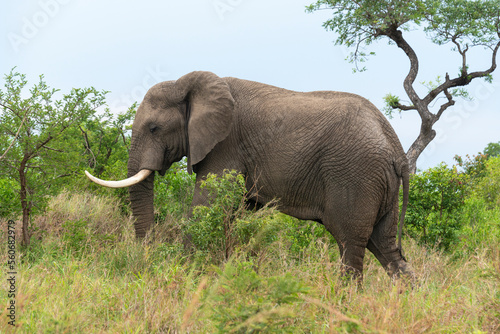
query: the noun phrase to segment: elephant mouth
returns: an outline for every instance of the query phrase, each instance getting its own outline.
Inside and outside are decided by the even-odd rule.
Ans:
[[[160,170],[158,170],[158,173],[162,176],[163,176],[167,173],[166,172],[170,167],[172,165],[169,152],[170,152],[168,148],[167,147],[164,151],[162,166]]]

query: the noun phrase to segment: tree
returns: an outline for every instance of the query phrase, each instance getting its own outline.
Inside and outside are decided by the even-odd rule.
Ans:
[[[64,133],[61,142],[66,145],[65,151],[75,155],[74,168],[78,177],[72,178],[72,182],[67,184],[67,187],[79,190],[84,189],[91,189],[91,192],[115,196],[121,199],[124,204],[128,198],[128,188],[113,189],[99,186],[92,182],[88,182],[88,178],[84,176],[84,170],[89,170],[92,174],[105,179],[123,179],[127,177],[128,152],[131,134],[131,124],[135,115],[137,104],[135,103],[123,113],[112,113],[107,107],[103,112],[93,115]]]
[[[489,143],[484,150],[484,153],[489,157],[487,158],[500,156],[500,142],[496,143]]]
[[[416,173],[416,162],[421,153],[434,138],[436,134],[432,127],[447,109],[455,104],[455,97],[468,97],[467,91],[460,87],[467,86],[473,79],[482,78],[491,83],[492,79],[491,73],[496,69],[496,57],[500,44],[500,1],[496,0],[419,0],[415,1],[403,0],[359,0],[355,1],[341,0],[319,0],[315,3],[306,8],[310,12],[322,9],[333,9],[333,17],[322,24],[324,27],[338,34],[336,44],[355,48],[350,57],[350,61],[355,63],[356,67],[374,53],[366,51],[369,45],[376,41],[386,38],[402,50],[410,60],[410,69],[402,85],[410,101],[408,105],[402,104],[399,97],[389,94],[385,98],[389,116],[395,111],[417,111],[421,119],[420,133],[407,152],[411,172]],[[447,73],[428,85],[427,95],[422,97],[417,94],[414,84],[419,71],[419,60],[416,52],[405,38],[405,33],[420,26],[432,42],[438,45],[451,44],[452,50],[458,53],[461,59],[458,74],[453,78]],[[476,47],[482,47],[491,53],[491,63],[482,71],[469,71],[468,52]],[[447,101],[433,108],[434,102],[443,97]]]
[[[44,81],[44,77],[40,76],[39,82],[30,89],[28,94],[24,89],[27,83],[26,77],[12,70],[5,78],[5,90],[0,90],[0,152],[4,152],[0,161],[0,172],[2,176],[19,183],[19,196],[22,212],[22,243],[28,246],[30,236],[28,231],[30,215],[34,208],[42,208],[45,197],[67,176],[72,175],[74,167],[75,153],[69,152],[68,147],[72,144],[61,140],[64,133],[95,113],[97,108],[103,105],[106,92],[100,92],[93,88],[73,89],[67,94],[63,94],[61,99],[55,100],[58,90],[50,88]]]

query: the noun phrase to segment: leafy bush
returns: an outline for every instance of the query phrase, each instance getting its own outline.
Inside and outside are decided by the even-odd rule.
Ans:
[[[9,179],[2,178],[0,181],[0,217],[5,218],[14,218],[20,215],[21,211],[19,197],[19,184],[13,180]]]
[[[457,254],[474,252],[485,247],[485,245],[497,245],[500,241],[500,157],[489,158],[485,165],[485,169],[483,177],[475,181],[472,185],[471,193],[466,200],[463,215],[464,226],[461,232],[461,243],[456,250]]]
[[[214,174],[209,174],[199,187],[208,194],[208,206],[198,206],[194,208],[192,218],[185,226],[185,231],[191,238],[192,243],[196,248],[216,261],[227,260],[236,248],[240,246],[249,246],[254,252],[263,244],[268,244],[274,241],[277,235],[279,220],[274,215],[275,211],[269,206],[256,212],[247,210],[245,180],[243,176],[238,174],[234,171],[227,171],[220,177]]]
[[[484,152],[488,157],[489,158],[496,157],[500,156],[500,142],[496,142],[498,143],[489,143],[484,150]]]
[[[478,153],[478,155],[471,156],[467,155],[463,158],[457,155],[453,158],[457,161],[457,165],[463,169],[464,173],[468,174],[471,178],[473,180],[480,178],[484,176],[486,171],[486,162],[489,157],[487,154]]]
[[[463,223],[461,216],[463,210],[465,197],[468,193],[469,175],[458,172],[456,166],[450,168],[443,163],[438,166],[419,173],[412,176],[410,182],[409,204],[405,221],[409,235],[417,240],[421,243],[431,246],[437,245],[443,249],[448,250],[453,242],[458,241],[458,235]]]
[[[174,164],[167,172],[164,177],[155,177],[155,196],[154,200],[155,214],[155,221],[159,223],[163,222],[168,216],[172,216],[177,219],[180,219],[188,215],[191,207],[195,182],[195,174],[189,175],[186,169],[186,163],[184,159],[180,162]]]
[[[326,240],[326,242],[336,249],[336,242],[332,235],[327,231],[324,225],[311,221],[303,221],[293,217],[282,214],[280,218],[281,221],[280,226],[283,231],[283,235],[284,241],[288,243],[290,255],[296,258],[300,258],[306,249],[314,245],[318,239]]]
[[[484,177],[479,180],[476,187],[477,194],[485,201],[490,209],[494,207],[500,207],[500,157],[496,157],[488,160],[485,167],[485,173]]]

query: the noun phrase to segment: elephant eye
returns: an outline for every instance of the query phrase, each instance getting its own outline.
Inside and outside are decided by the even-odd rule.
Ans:
[[[158,127],[154,125],[151,125],[150,127],[150,131],[151,133],[155,133],[158,129]]]

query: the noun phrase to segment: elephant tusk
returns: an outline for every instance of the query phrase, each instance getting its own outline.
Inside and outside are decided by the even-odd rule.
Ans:
[[[148,177],[152,172],[151,170],[143,169],[133,176],[129,178],[123,180],[115,181],[108,181],[102,180],[93,176],[87,171],[85,171],[86,176],[92,181],[98,184],[106,187],[115,188],[119,188],[128,187],[136,184],[142,181]]]

